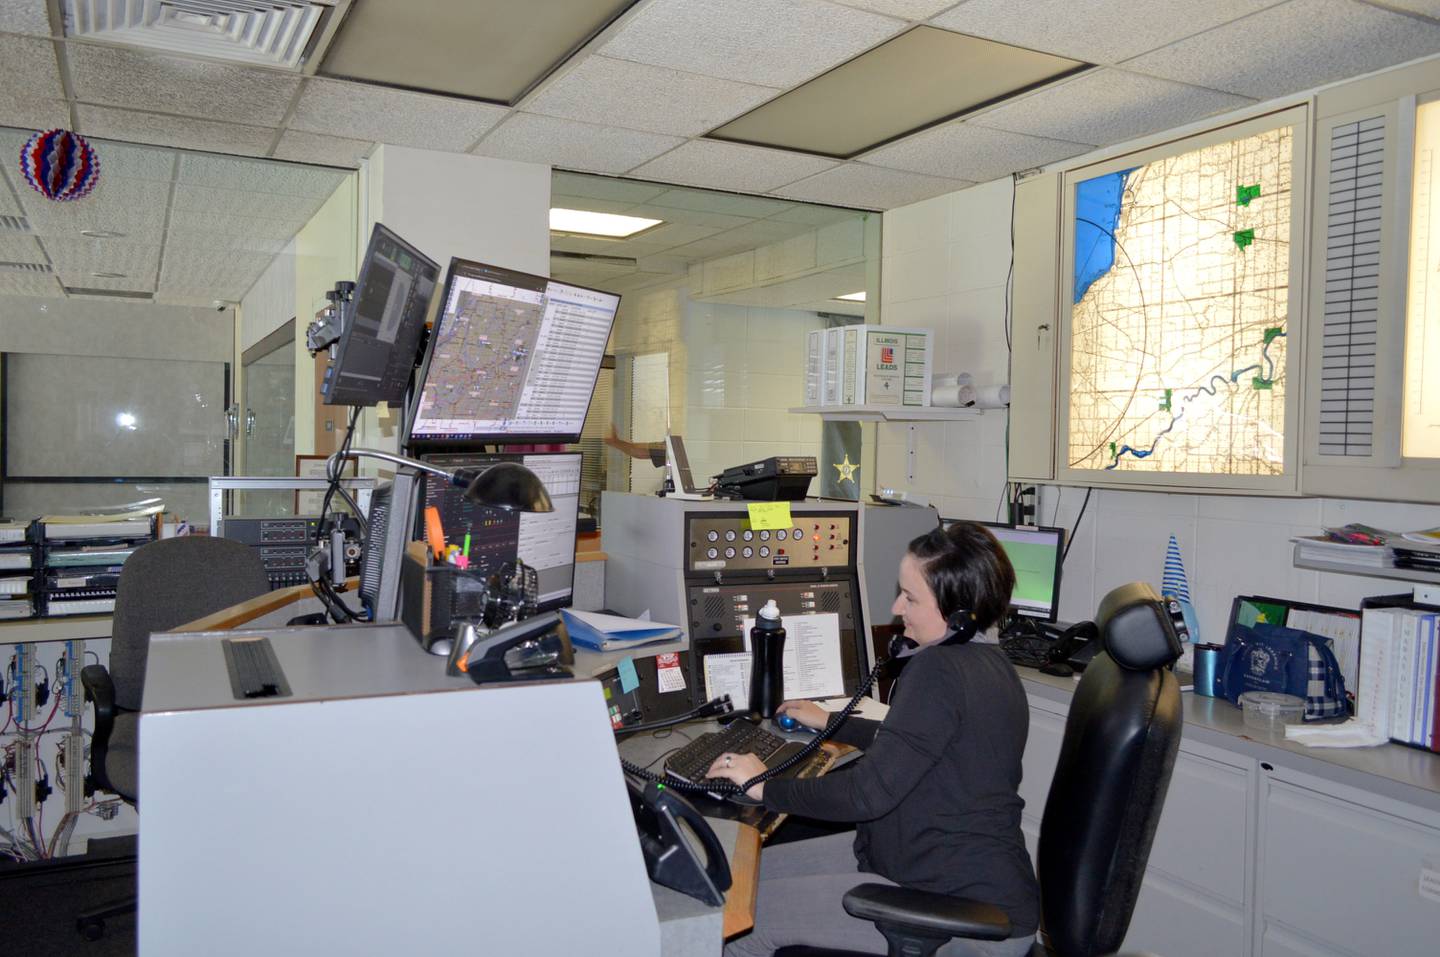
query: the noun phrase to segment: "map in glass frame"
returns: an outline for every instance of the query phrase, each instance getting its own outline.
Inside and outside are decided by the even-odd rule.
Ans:
[[[1285,472],[1286,352],[1289,302],[1293,127],[1286,126],[1081,181],[1075,185],[1068,439],[1065,460],[1071,468],[1121,472],[1196,473],[1230,476],[1280,476]]]

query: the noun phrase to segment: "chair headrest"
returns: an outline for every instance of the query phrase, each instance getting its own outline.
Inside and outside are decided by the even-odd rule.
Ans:
[[[1168,665],[1180,656],[1182,646],[1169,603],[1160,597],[1148,583],[1134,582],[1114,589],[1101,600],[1096,618],[1103,648],[1118,665],[1128,670],[1147,671]],[[1173,612],[1178,619],[1178,605]]]

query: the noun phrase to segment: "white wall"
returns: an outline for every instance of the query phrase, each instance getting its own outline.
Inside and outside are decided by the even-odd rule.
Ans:
[[[1160,584],[1165,547],[1171,533],[1179,541],[1204,640],[1220,641],[1235,594],[1260,594],[1355,607],[1362,596],[1404,591],[1402,582],[1314,572],[1292,568],[1290,536],[1316,533],[1321,526],[1360,522],[1386,528],[1411,529],[1440,525],[1440,507],[1337,499],[1288,499],[1235,495],[1202,495],[1096,490],[1077,530],[1076,523],[1085,489],[1042,489],[1039,520],[1074,530],[1074,542],[1062,577],[1060,617],[1065,620],[1091,618],[1100,599],[1114,586],[1138,579]],[[1010,182],[1008,178],[891,211],[884,219],[882,321],[888,324],[930,327],[937,332],[936,370],[972,370],[983,381],[1004,379],[1007,367],[1004,288],[1010,260]],[[976,421],[916,425],[917,476],[911,490],[929,495],[945,517],[995,520],[1006,477],[1005,448],[1006,413],[990,411]],[[905,488],[905,425],[881,426],[877,469],[880,482]]]
[[[254,284],[241,302],[239,312],[239,348],[242,353],[298,314],[296,306],[296,240],[292,237]]]

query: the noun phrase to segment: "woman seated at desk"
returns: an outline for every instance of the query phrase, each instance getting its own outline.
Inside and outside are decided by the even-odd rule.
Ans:
[[[1028,704],[1016,671],[996,645],[964,641],[969,629],[950,626],[969,614],[977,632],[991,627],[1004,614],[1016,579],[1009,561],[989,530],[972,523],[958,522],[911,541],[899,568],[900,593],[892,607],[914,647],[900,654],[912,657],[892,692],[890,709],[883,722],[850,717],[832,739],[862,748],[866,755],[844,774],[812,779],[777,779],[754,786],[747,794],[770,810],[857,825],[852,847],[847,832],[766,849],[762,858],[754,931],[727,944],[726,957],[768,956],[778,947],[798,943],[886,953],[885,940],[870,922],[850,917],[841,906],[844,893],[858,883],[880,882],[975,899],[998,906],[1011,920],[1014,936],[1002,942],[953,941],[941,954],[1004,957],[1029,953],[1039,919],[1038,887],[1019,824],[1023,802],[1018,793],[1028,728]],[[752,754],[726,754],[717,759],[708,774],[742,784],[765,769]],[[831,714],[810,701],[786,701],[779,710],[811,728],[823,728]]]

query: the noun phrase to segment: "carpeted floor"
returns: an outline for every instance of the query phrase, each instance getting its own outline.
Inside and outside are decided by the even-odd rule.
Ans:
[[[54,862],[19,864],[0,869],[0,924],[4,929],[5,951],[36,957],[129,957],[136,955],[135,918],[134,913],[106,920],[106,934],[100,941],[87,941],[74,928],[77,915],[87,909],[134,894],[136,875],[134,859],[125,857],[126,846],[100,848],[88,855]],[[133,840],[127,849],[133,854]]]

